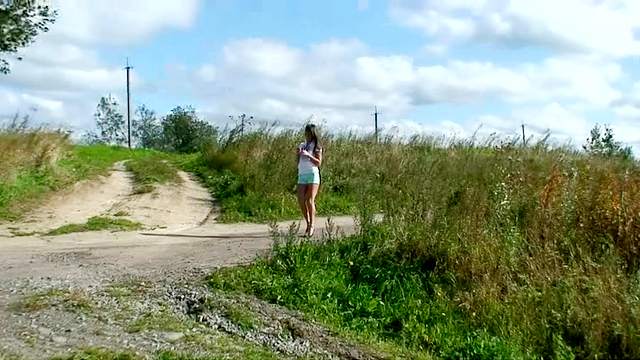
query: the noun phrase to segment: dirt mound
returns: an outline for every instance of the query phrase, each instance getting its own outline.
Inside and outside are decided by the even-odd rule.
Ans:
[[[107,213],[108,215],[125,214],[126,218],[139,222],[152,229],[159,228],[177,231],[178,230],[190,228],[215,219],[215,215],[209,215],[216,210],[213,206],[213,200],[208,191],[184,172],[179,170],[178,174],[182,180],[179,184],[172,184],[158,185],[151,193],[135,194],[126,197],[112,206]]]
[[[108,211],[111,207],[131,194],[133,188],[130,175],[126,172],[123,161],[115,164],[112,170],[108,176],[101,176],[95,179],[78,182],[72,187],[55,195],[49,199],[40,207],[26,215],[24,219],[17,223],[11,223],[0,226],[0,235],[8,236],[14,233],[24,233],[43,232],[69,224],[86,222],[90,217],[99,215]]]
[[[71,188],[55,195],[39,208],[29,214],[21,221],[0,226],[0,236],[41,233],[69,224],[81,224],[95,216],[118,216],[142,223],[146,229],[162,228],[172,230],[185,229],[215,220],[215,209],[209,192],[184,172],[179,171],[178,175],[184,180],[178,184],[157,185],[152,192],[143,194],[133,194],[133,181],[131,175],[126,171],[123,161],[115,164],[109,175],[90,180],[80,182]]]

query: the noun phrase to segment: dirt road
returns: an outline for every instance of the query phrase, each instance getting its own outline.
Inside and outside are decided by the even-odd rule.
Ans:
[[[185,173],[179,173],[183,180],[180,184],[159,186],[150,194],[132,194],[132,180],[121,164],[117,164],[109,176],[79,184],[70,190],[55,196],[40,208],[25,217],[25,222],[0,225],[0,360],[7,354],[32,359],[41,359],[79,347],[100,346],[118,349],[132,349],[143,354],[166,348],[176,348],[174,335],[168,334],[162,327],[131,333],[131,324],[175,305],[174,289],[176,283],[197,283],[203,275],[216,268],[250,262],[271,247],[271,228],[262,224],[216,224],[216,211],[209,193]],[[92,216],[109,216],[117,213],[144,224],[146,230],[131,232],[97,232],[75,233],[58,236],[13,236],[11,233],[44,232],[68,223],[82,223]],[[332,219],[319,218],[317,233],[318,238],[326,231],[333,233],[351,233],[356,229],[351,217],[340,217]],[[145,284],[142,295],[128,298],[124,309],[121,298],[115,298],[110,289],[120,283]],[[195,334],[216,339],[223,335],[199,327],[179,334]],[[78,299],[92,304],[88,312],[76,307]],[[280,231],[286,232],[295,221],[277,223]],[[34,308],[28,306],[34,299],[52,298]],[[232,349],[244,348],[246,341],[236,346]],[[174,308],[175,316],[183,316]]]

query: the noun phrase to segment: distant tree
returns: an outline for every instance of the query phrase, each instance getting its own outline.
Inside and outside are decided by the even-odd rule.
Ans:
[[[98,103],[95,115],[96,125],[98,129],[97,140],[104,143],[118,145],[123,145],[127,143],[127,130],[125,121],[123,116],[119,111],[117,101],[110,96],[108,97],[102,97]]]
[[[590,136],[582,147],[586,152],[592,155],[608,157],[620,157],[626,159],[630,159],[632,156],[632,152],[631,147],[624,147],[621,142],[615,140],[612,129],[605,125],[604,128],[604,132],[602,132],[600,127],[597,123],[590,132]]]
[[[206,122],[198,119],[197,115],[192,107],[188,106],[186,107],[177,107],[170,111],[172,112],[165,116],[162,121],[162,128],[164,144],[166,150],[184,153],[189,153],[198,151],[203,145],[212,143],[216,141],[217,133],[217,128]]]
[[[143,148],[151,148],[160,149],[162,146],[162,128],[156,116],[155,112],[144,105],[142,105],[137,108],[135,118],[132,125],[132,135],[137,141],[137,145]]]
[[[39,32],[47,32],[49,29],[48,25],[54,22],[58,12],[51,9],[45,4],[36,0],[0,0],[0,55],[15,53],[20,49],[32,43]],[[10,72],[9,62],[7,60],[0,58],[0,73],[6,74]],[[22,60],[21,56],[16,59]]]

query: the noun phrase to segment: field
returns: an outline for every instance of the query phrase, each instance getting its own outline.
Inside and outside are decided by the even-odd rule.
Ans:
[[[522,147],[508,141],[489,141],[479,144],[468,141],[447,142],[431,138],[375,140],[351,135],[332,135],[324,138],[325,158],[322,168],[323,186],[317,203],[321,215],[355,215],[360,229],[353,235],[324,237],[323,241],[304,241],[291,234],[274,235],[272,253],[247,265],[219,269],[206,276],[210,293],[247,295],[306,314],[344,337],[397,357],[494,359],[499,358],[639,358],[640,350],[640,169],[633,159],[589,155],[566,148],[552,148],[543,142]],[[267,223],[299,217],[295,197],[295,156],[292,150],[302,134],[262,130],[253,132],[224,145],[208,145],[199,153],[181,156],[100,146],[84,147],[71,146],[64,135],[47,133],[20,134],[30,139],[28,151],[10,143],[15,135],[3,135],[0,140],[15,165],[3,167],[0,208],[5,219],[17,218],[27,205],[56,189],[105,171],[114,161],[155,156],[161,160],[133,162],[131,170],[143,190],[147,183],[170,181],[166,163],[196,174],[221,206],[220,222],[250,221]]]
[[[636,161],[587,155],[565,148],[552,149],[543,142],[523,148],[505,140],[476,145],[465,141],[450,143],[428,138],[415,138],[403,143],[390,138],[379,143],[349,135],[325,138],[326,159],[322,171],[324,182],[319,202],[325,213],[354,211],[361,225],[360,234],[315,245],[284,236],[273,249],[273,255],[247,267],[224,269],[209,276],[211,288],[248,293],[275,303],[301,310],[351,336],[364,337],[366,341],[390,343],[412,353],[448,358],[604,358],[615,355],[630,358],[640,357],[640,256],[640,172]],[[277,209],[283,217],[295,212],[293,203],[278,203],[278,199],[292,199],[293,169],[289,148],[296,143],[296,134],[254,134],[227,152],[233,160],[223,166],[219,192],[230,191],[233,201],[223,202],[223,210],[261,218],[264,209]],[[382,222],[371,221],[377,212],[385,215]],[[255,210],[244,211],[243,203],[255,204]]]

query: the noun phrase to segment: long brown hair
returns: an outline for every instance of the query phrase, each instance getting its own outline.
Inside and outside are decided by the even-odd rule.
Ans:
[[[318,134],[318,131],[316,125],[312,124],[307,124],[305,127],[305,138],[308,133],[310,136],[311,140],[314,144],[314,153],[316,149],[322,149],[322,148]]]

